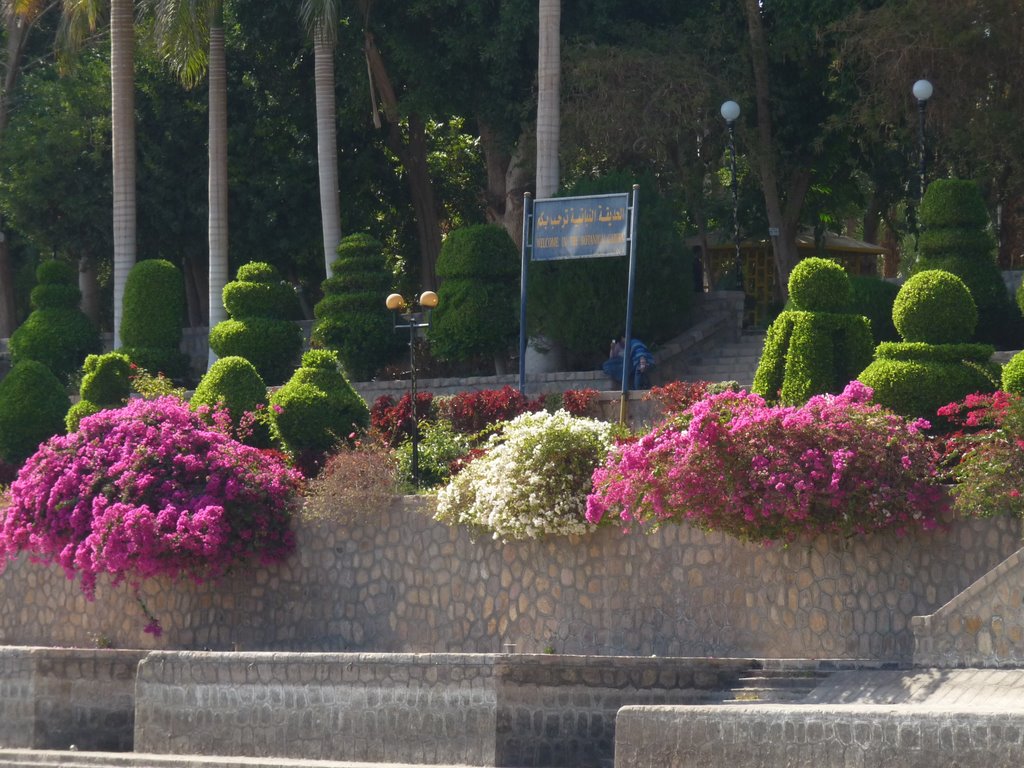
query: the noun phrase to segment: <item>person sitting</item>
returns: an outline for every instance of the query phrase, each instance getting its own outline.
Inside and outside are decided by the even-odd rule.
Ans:
[[[649,372],[654,368],[655,364],[654,358],[645,344],[637,339],[631,339],[629,344],[630,374],[632,378],[632,389],[637,390],[650,388]],[[617,339],[613,339],[608,360],[602,366],[602,370],[614,381],[617,386],[621,386],[623,377],[625,342],[625,337],[621,336]]]

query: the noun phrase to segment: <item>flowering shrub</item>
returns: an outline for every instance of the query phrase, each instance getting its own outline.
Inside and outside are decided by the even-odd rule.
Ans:
[[[328,458],[322,471],[308,486],[301,515],[310,519],[335,519],[350,520],[353,516],[370,513],[385,508],[397,490],[397,468],[394,452],[381,442],[372,440],[359,440],[351,447],[345,446]]]
[[[463,465],[465,459],[471,450],[470,439],[466,436],[455,432],[450,422],[443,420],[421,422],[417,453],[419,488],[433,488],[447,483],[451,478]],[[412,490],[419,490],[413,488],[412,465],[412,445],[411,437],[403,442],[396,450],[399,474],[405,484]]]
[[[562,408],[571,415],[582,417],[589,416],[597,400],[599,394],[597,390],[590,388],[578,390],[568,390],[562,393]]]
[[[134,400],[121,409],[103,411],[82,419],[77,432],[50,439],[26,462],[12,486],[0,536],[0,567],[24,550],[43,563],[58,562],[71,580],[79,573],[82,592],[92,600],[99,574],[111,574],[115,585],[127,579],[136,589],[142,580],[155,576],[188,577],[198,582],[219,578],[236,562],[257,556],[262,564],[282,560],[294,547],[288,521],[302,479],[276,455],[244,445],[205,423],[200,415],[172,396],[152,400]],[[159,624],[154,621],[146,630],[159,634]]]
[[[507,385],[500,390],[467,391],[439,400],[437,404],[438,416],[450,421],[455,431],[464,434],[474,434],[495,423],[510,420],[524,413],[542,410],[544,403],[543,396],[531,401],[515,388]]]
[[[487,531],[498,539],[519,539],[534,538],[547,534],[579,534],[589,530],[584,511],[593,471],[604,459],[611,444],[612,425],[597,420],[574,417],[562,410],[553,414],[542,412],[519,415],[489,438],[485,453],[471,462],[438,494],[436,519],[454,524],[464,524],[478,532]]]
[[[652,387],[643,398],[647,400],[653,400],[659,402],[666,417],[674,417],[683,413],[697,402],[712,394],[716,394],[727,391],[739,391],[739,385],[733,381],[719,382],[697,381],[682,381],[676,380],[661,386]]]
[[[965,400],[944,406],[937,412],[959,428],[946,442],[945,461],[955,482],[951,489],[954,507],[962,513],[981,516],[1004,514],[1024,516],[1024,499],[1021,492],[1024,475],[1024,397],[1000,391],[994,393],[969,395]]]
[[[818,395],[799,407],[768,407],[757,394],[725,392],[695,403],[687,412],[691,419],[686,429],[670,424],[631,443],[619,444],[594,476],[594,490],[587,500],[587,519],[594,523],[616,518],[622,524],[655,524],[668,520],[686,521],[707,530],[722,531],[747,541],[791,541],[805,534],[836,533],[847,535],[885,529],[901,532],[935,527],[948,502],[938,476],[938,451],[922,432],[927,422],[904,419],[869,403],[871,389],[852,381],[841,395]]]
[[[396,402],[394,398],[388,395],[382,395],[374,402],[370,412],[371,430],[390,446],[395,447],[404,440],[411,437],[414,424],[410,396],[406,394]],[[428,418],[432,410],[433,396],[430,392],[417,392],[417,415],[420,420]]]

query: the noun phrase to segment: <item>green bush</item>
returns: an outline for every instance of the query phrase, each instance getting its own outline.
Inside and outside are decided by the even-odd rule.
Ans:
[[[270,397],[273,430],[286,448],[299,458],[316,464],[327,451],[346,439],[350,433],[366,426],[370,420],[368,407],[339,369],[339,362],[335,352],[327,350],[311,350],[302,356],[302,363],[289,380]]]
[[[981,193],[974,182],[960,179],[938,179],[930,184],[923,198],[920,210],[922,230],[919,237],[919,256],[914,267],[914,273],[936,269],[950,272],[961,278],[969,290],[975,303],[978,317],[976,336],[978,340],[1007,348],[1018,348],[1024,333],[1024,320],[1009,294],[996,261],[996,242],[991,232],[989,218]]]
[[[236,280],[228,283],[223,290],[224,304],[231,319],[219,323],[210,330],[209,339],[211,348],[220,357],[238,356],[247,359],[256,369],[267,384],[276,385],[283,381],[292,370],[303,344],[301,329],[289,319],[297,316],[297,299],[291,287],[282,282],[276,268],[260,261],[239,267]]]
[[[322,285],[324,295],[314,308],[315,325],[311,339],[315,345],[336,351],[346,372],[358,381],[372,378],[380,368],[396,355],[408,339],[394,332],[392,319],[385,305],[385,298],[392,289],[393,277],[389,268],[380,242],[366,234],[355,234],[343,238],[337,249],[338,258],[332,265],[332,275]]]
[[[421,422],[417,453],[417,463],[420,488],[434,488],[447,483],[451,479],[453,465],[468,454],[472,446],[469,437],[456,432],[451,422],[446,420]],[[411,463],[412,449],[411,438],[407,438],[396,450],[400,478],[408,487],[413,488],[413,481]]]
[[[46,365],[30,359],[15,364],[0,384],[0,459],[11,464],[19,464],[33,454],[41,443],[64,430],[64,418],[69,409],[70,401],[62,384]]]
[[[895,298],[899,291],[899,286],[893,283],[876,277],[864,276],[852,276],[850,280],[850,301],[849,312],[867,317],[870,323],[873,338],[876,343],[899,340],[899,336],[892,319],[892,311]]]
[[[71,407],[65,419],[66,428],[69,433],[77,430],[80,419],[104,409],[120,407],[127,401],[131,393],[131,362],[127,355],[117,352],[113,352],[100,355],[91,355],[86,358],[83,368],[84,373],[80,388],[80,400]]]
[[[916,273],[905,282],[899,291],[893,305],[893,323],[904,340],[924,342],[930,344],[948,344],[969,341],[974,331],[978,316],[974,301],[965,283],[954,274],[939,269]]]
[[[802,259],[792,270],[788,283],[789,296],[796,309],[811,312],[841,313],[846,311],[850,297],[850,283],[845,268],[832,260],[816,257]]]
[[[217,360],[202,377],[189,403],[193,409],[203,406],[211,407],[220,406],[226,409],[230,415],[234,427],[237,431],[246,413],[257,415],[265,414],[268,403],[267,388],[264,381],[254,366],[243,357],[229,356]],[[270,439],[268,425],[257,420],[246,426],[246,430],[251,431],[251,435],[242,435],[244,442],[259,446],[269,445]]]
[[[1001,387],[1004,391],[1019,395],[1024,395],[1024,352],[1018,352],[1003,366],[1001,377]]]
[[[628,258],[598,258],[531,263],[528,274],[528,328],[531,335],[545,336],[564,346],[570,357],[595,366],[607,356],[608,340],[619,336],[624,328],[627,294]],[[647,175],[641,179],[633,336],[653,346],[673,338],[689,325],[693,294],[693,254],[683,245],[677,229],[678,208],[675,202],[658,194],[656,180]],[[569,191],[572,196],[628,192],[636,178],[628,173],[615,173],[596,179],[582,181]]]
[[[99,331],[78,307],[81,295],[76,283],[77,273],[73,266],[63,262],[45,261],[36,269],[37,285],[31,292],[33,311],[11,336],[9,346],[12,363],[34,360],[48,367],[61,382],[68,383],[87,355],[101,350]]]
[[[433,315],[433,325],[429,332],[433,351],[441,359],[466,360],[482,354],[503,357],[514,344],[518,334],[519,287],[516,278],[520,271],[521,261],[517,248],[508,233],[498,225],[486,224],[469,226],[452,231],[446,238],[437,261],[437,273],[441,282],[438,290],[439,304]]]
[[[173,263],[162,259],[148,259],[136,263],[129,273],[125,284],[124,303],[120,329],[121,350],[138,366],[153,373],[162,373],[173,378],[181,378],[186,374],[189,364],[188,357],[180,351],[186,303],[182,273]]]

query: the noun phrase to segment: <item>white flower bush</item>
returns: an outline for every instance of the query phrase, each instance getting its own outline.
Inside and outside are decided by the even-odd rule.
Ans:
[[[489,438],[484,455],[473,461],[438,493],[436,519],[451,524],[464,524],[478,532],[490,532],[495,539],[507,540],[535,538],[550,534],[561,535],[585,533],[593,529],[584,516],[593,471],[604,462],[613,441],[611,424],[593,419],[575,417],[561,409],[553,414],[545,412],[523,414],[506,423],[499,432]]]

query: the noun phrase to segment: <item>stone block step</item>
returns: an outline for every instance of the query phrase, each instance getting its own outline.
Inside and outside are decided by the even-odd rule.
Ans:
[[[425,768],[421,765],[377,762],[372,763],[360,762],[294,759],[275,757],[238,757],[91,752],[19,749],[0,749],[0,768]],[[448,766],[431,764],[430,768],[464,768],[464,766]]]

